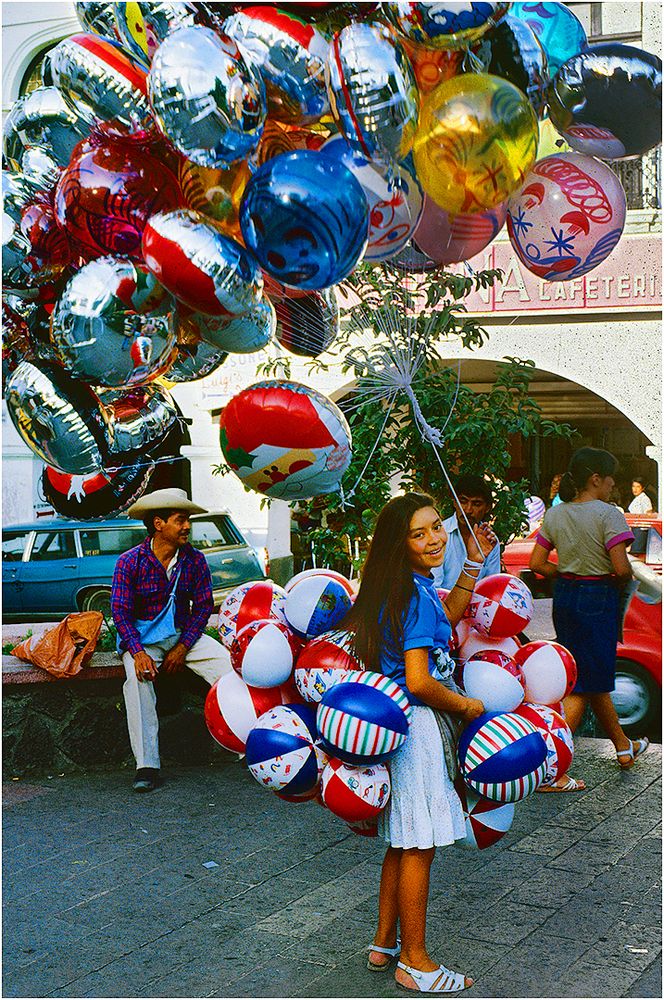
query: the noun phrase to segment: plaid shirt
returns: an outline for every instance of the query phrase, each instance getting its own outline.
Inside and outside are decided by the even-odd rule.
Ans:
[[[133,624],[137,620],[153,620],[164,607],[169,596],[170,584],[164,568],[152,551],[149,536],[144,542],[119,556],[114,571],[111,598],[111,612],[123,647],[135,656],[143,647],[138,633]],[[214,608],[211,575],[204,555],[187,543],[179,550],[174,572],[181,566],[176,588],[176,602],[175,625],[181,632],[180,642],[189,648],[200,638]]]

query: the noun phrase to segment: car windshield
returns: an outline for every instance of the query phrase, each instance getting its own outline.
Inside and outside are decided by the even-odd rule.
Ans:
[[[190,541],[192,545],[201,550],[209,550],[229,546],[235,546],[245,544],[244,540],[228,517],[220,515],[214,517],[192,520],[191,527]]]

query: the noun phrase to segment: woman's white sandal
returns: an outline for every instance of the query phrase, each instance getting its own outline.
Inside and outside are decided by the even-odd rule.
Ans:
[[[647,750],[650,742],[646,736],[635,740],[631,740],[629,749],[621,751],[616,751],[616,757],[619,767],[624,770],[630,769],[635,764],[637,759]],[[627,757],[627,763],[621,763],[620,757]]]
[[[374,952],[379,954],[388,956],[388,961],[380,963],[373,963],[370,956],[367,961],[367,969],[376,972],[382,972],[389,968],[391,964],[391,960],[399,955],[401,950],[401,940],[397,938],[396,946],[392,948],[380,946],[373,944],[368,948],[369,956]]]
[[[398,961],[395,976],[395,982],[401,987],[408,990],[425,993],[452,993],[459,992],[473,985],[472,980],[466,988],[466,978],[464,974],[455,972],[441,965],[438,969],[431,972],[424,972],[410,967]],[[399,972],[405,973],[400,979]]]

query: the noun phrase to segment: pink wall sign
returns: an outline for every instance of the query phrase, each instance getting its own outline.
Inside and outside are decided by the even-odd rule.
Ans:
[[[470,313],[497,313],[601,311],[660,311],[662,304],[662,244],[660,238],[647,235],[624,235],[610,257],[593,271],[579,278],[567,281],[544,281],[527,271],[516,255],[509,242],[494,243],[467,264],[473,269],[500,268],[504,273],[503,279],[491,288],[472,293],[464,300]],[[465,273],[463,264],[454,271]]]

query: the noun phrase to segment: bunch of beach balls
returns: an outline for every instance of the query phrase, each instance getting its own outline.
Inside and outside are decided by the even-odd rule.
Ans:
[[[206,699],[205,718],[211,735],[223,748],[244,755],[250,772],[261,785],[289,802],[317,801],[348,824],[357,834],[376,837],[378,818],[389,799],[391,788],[387,761],[407,740],[411,710],[407,695],[397,683],[378,672],[367,670],[354,654],[349,634],[339,627],[354,598],[353,586],[345,577],[326,568],[301,572],[282,589],[270,580],[244,584],[232,592],[221,606],[218,624],[220,639],[229,648],[233,671],[214,683]],[[487,711],[463,730],[459,742],[459,773],[455,782],[466,816],[466,846],[483,849],[495,843],[511,827],[515,803],[566,772],[573,757],[572,734],[562,715],[561,699],[575,686],[576,666],[570,653],[554,641],[521,642],[518,638],[532,618],[532,595],[522,581],[505,573],[479,581],[465,617],[454,630],[454,654],[457,662],[456,681],[468,696],[481,699]]]

